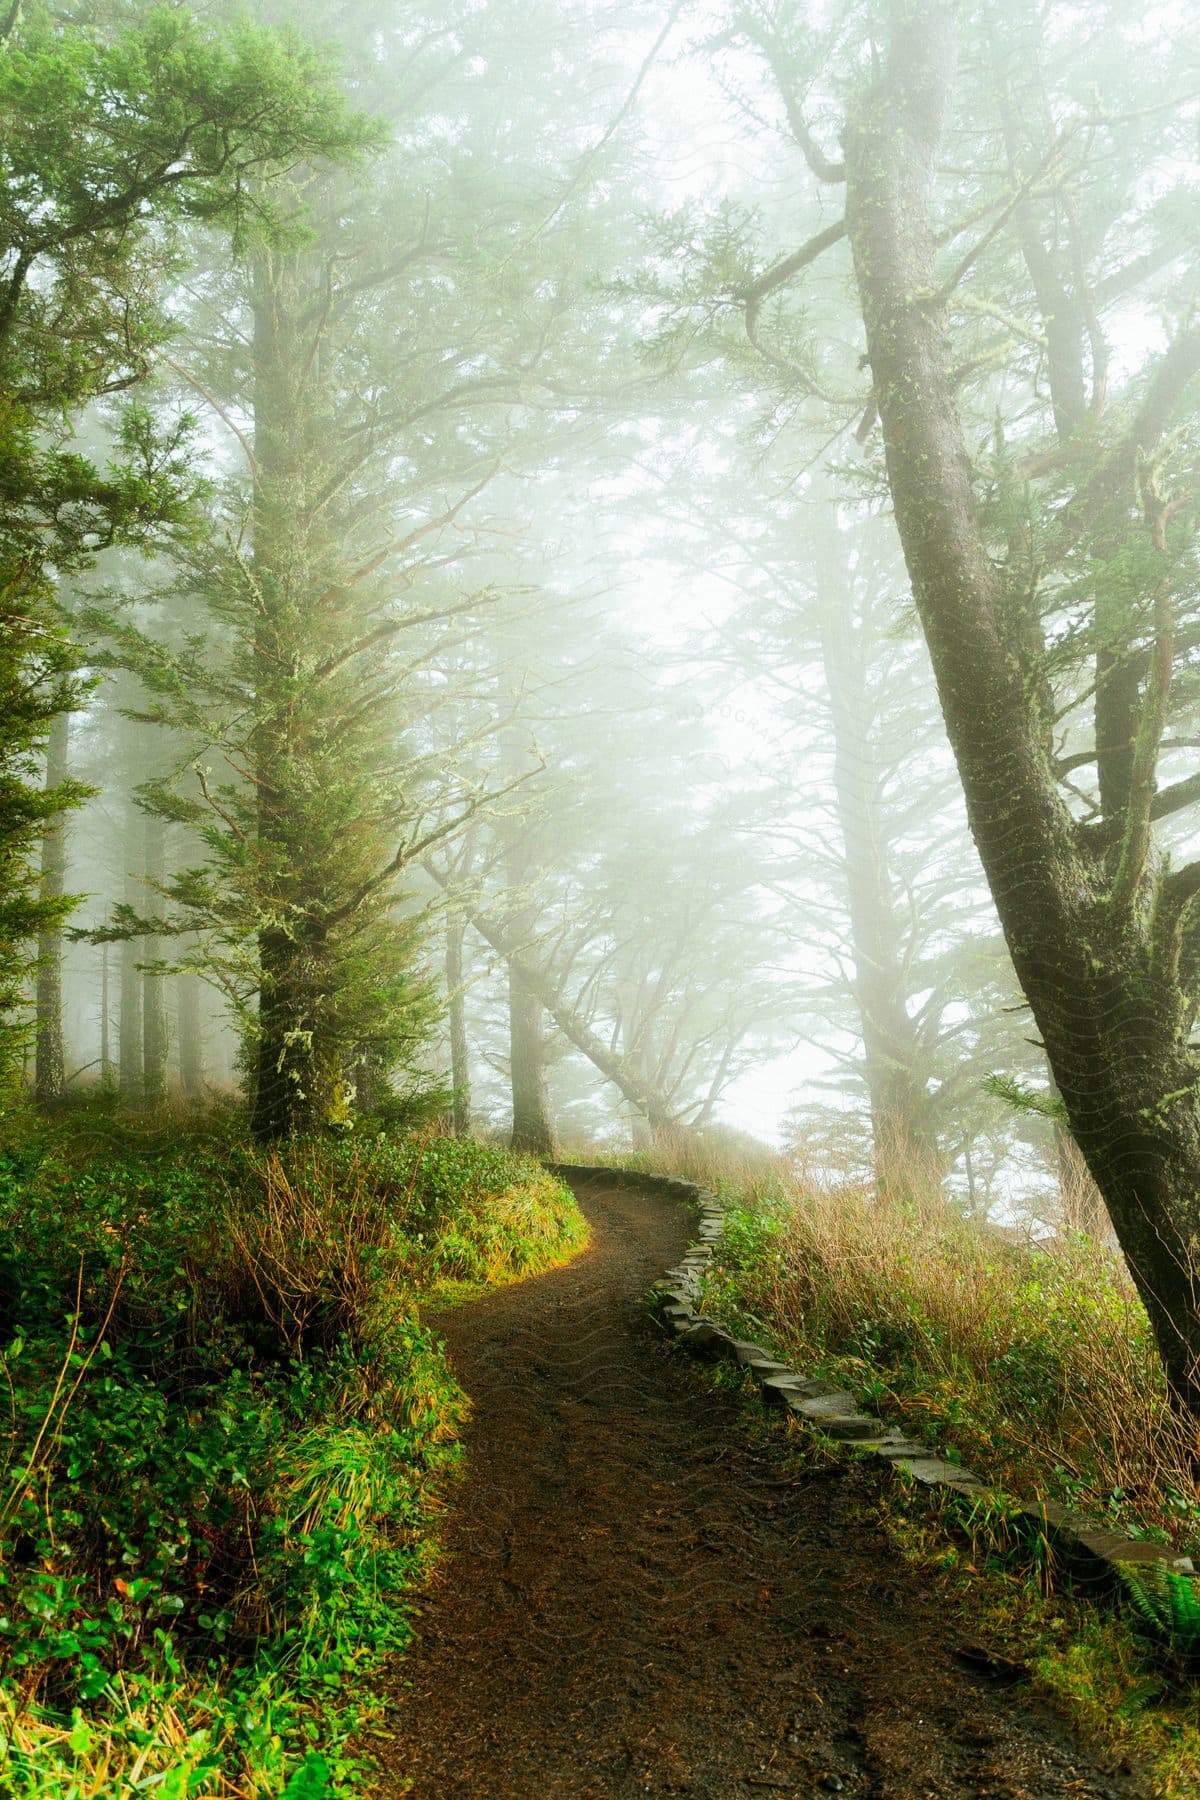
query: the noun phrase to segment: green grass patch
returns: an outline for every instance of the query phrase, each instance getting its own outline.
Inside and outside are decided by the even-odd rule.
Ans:
[[[0,1793],[70,1800],[121,1793],[308,1800],[357,1788],[344,1745],[370,1712],[369,1670],[410,1636],[404,1598],[428,1563],[430,1502],[454,1461],[465,1403],[418,1308],[425,1297],[519,1278],[568,1258],[586,1237],[573,1197],[533,1161],[469,1141],[384,1135],[258,1151],[216,1130],[154,1132],[87,1115],[15,1134],[0,1153],[0,1758]]]

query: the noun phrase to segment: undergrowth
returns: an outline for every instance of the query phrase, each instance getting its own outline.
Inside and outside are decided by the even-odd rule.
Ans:
[[[426,1523],[433,1484],[453,1462],[464,1403],[418,1310],[418,1300],[465,1284],[506,1281],[561,1260],[583,1241],[584,1226],[569,1194],[534,1162],[492,1147],[440,1137],[371,1137],[258,1151],[215,1129],[159,1132],[84,1114],[10,1134],[0,1157],[0,1407],[8,1410],[0,1450],[0,1793],[68,1800],[122,1794],[311,1800],[356,1788],[345,1744],[371,1705],[362,1676],[409,1636],[404,1598],[429,1556]]]
[[[1124,1759],[1126,1771],[1139,1773],[1158,1800],[1192,1800],[1200,1790],[1200,1734],[1196,1672],[1188,1663],[1158,1654],[1163,1641],[1156,1628],[1149,1640],[1136,1607],[1116,1612],[1089,1605],[1054,1581],[1053,1568],[1016,1562],[1009,1554],[1005,1520],[982,1516],[956,1496],[935,1497],[893,1487],[873,1505],[872,1516],[905,1558],[919,1565],[949,1601],[971,1619],[977,1635],[998,1644],[1028,1670],[1030,1678],[1084,1732]]]
[[[871,1410],[981,1473],[994,1490],[971,1517],[962,1499],[946,1499],[947,1518],[931,1520],[929,1500],[893,1488],[880,1520],[904,1548],[965,1590],[1081,1724],[1154,1771],[1155,1792],[1174,1800],[1200,1792],[1200,1733],[1195,1724],[1200,1675],[1200,1579],[1168,1570],[1128,1569],[1116,1614],[1077,1603],[1062,1587],[1050,1545],[1031,1542],[1006,1494],[1064,1503],[1114,1528],[1194,1554],[1200,1549],[1196,1432],[1169,1408],[1162,1371],[1142,1306],[1118,1257],[1077,1231],[1040,1243],[972,1222],[914,1179],[902,1199],[886,1200],[854,1183],[821,1183],[783,1156],[732,1154],[694,1138],[611,1161],[690,1179],[719,1193],[729,1207],[701,1302],[707,1313],[773,1349],[794,1368],[844,1385]]]
[[[876,1412],[983,1474],[1006,1492],[1063,1503],[1138,1536],[1200,1553],[1200,1494],[1196,1430],[1169,1407],[1163,1373],[1145,1313],[1120,1258],[1078,1231],[1038,1241],[966,1219],[937,1192],[912,1181],[903,1200],[886,1201],[859,1184],[820,1181],[783,1155],[731,1156],[686,1139],[643,1156],[643,1166],[685,1176],[719,1192],[730,1207],[705,1294],[705,1309],[746,1333],[761,1335],[795,1367],[839,1381]]]
[[[708,1285],[707,1308],[749,1329],[764,1331],[795,1365],[842,1382],[877,1414],[914,1432],[949,1459],[973,1466],[1006,1492],[1064,1503],[1117,1528],[1189,1551],[1200,1548],[1200,1495],[1194,1475],[1195,1434],[1168,1405],[1165,1383],[1146,1317],[1122,1264],[1079,1234],[1043,1243],[1020,1242],[964,1220],[942,1202],[888,1204],[856,1191],[797,1188],[777,1201],[731,1210]]]

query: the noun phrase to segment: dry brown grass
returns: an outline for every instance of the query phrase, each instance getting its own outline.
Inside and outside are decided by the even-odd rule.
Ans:
[[[1106,1243],[1071,1229],[1041,1240],[966,1219],[918,1171],[901,1186],[905,1199],[883,1202],[872,1187],[820,1178],[797,1158],[687,1141],[657,1147],[642,1163],[710,1186],[747,1210],[731,1220],[710,1285],[708,1308],[769,1340],[804,1370],[837,1376],[887,1416],[932,1439],[1015,1494],[1058,1499],[1192,1548],[1200,1544],[1200,1437],[1169,1408],[1161,1368],[1143,1309],[1123,1263]],[[1067,1205],[1103,1227],[1093,1193],[1067,1195]]]
[[[254,1171],[257,1178],[231,1195],[220,1275],[237,1314],[258,1308],[289,1355],[298,1356],[346,1337],[357,1347],[381,1288],[381,1260],[393,1256],[407,1199],[356,1157],[337,1165],[316,1144],[291,1155],[287,1162],[276,1152],[268,1153]]]

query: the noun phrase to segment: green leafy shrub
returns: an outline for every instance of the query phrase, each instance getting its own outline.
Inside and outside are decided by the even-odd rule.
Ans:
[[[572,1198],[535,1163],[489,1146],[388,1135],[259,1151],[209,1132],[173,1142],[99,1116],[11,1139],[0,1159],[0,1359],[10,1425],[0,1453],[0,1729],[7,1737],[6,1788],[13,1796],[106,1794],[153,1776],[156,1794],[246,1796],[342,1792],[340,1746],[357,1715],[336,1696],[346,1680],[407,1640],[403,1594],[424,1567],[429,1488],[453,1457],[464,1406],[418,1304],[453,1279],[501,1281],[564,1258],[585,1235]]]

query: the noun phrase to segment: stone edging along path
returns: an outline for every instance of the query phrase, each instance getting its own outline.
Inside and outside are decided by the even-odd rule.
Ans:
[[[700,1285],[723,1227],[725,1204],[714,1194],[684,1179],[593,1165],[549,1163],[550,1172],[566,1178],[599,1179],[643,1189],[696,1207],[699,1215],[696,1238],[675,1265],[652,1288],[657,1314],[685,1350],[704,1359],[730,1361],[750,1373],[765,1404],[782,1409],[799,1423],[846,1447],[878,1458],[883,1465],[932,1490],[945,1489],[974,1500],[997,1496],[997,1490],[974,1472],[939,1458],[930,1447],[860,1409],[853,1395],[820,1378],[807,1377],[784,1364],[758,1344],[741,1339],[697,1310]],[[1060,1567],[1071,1577],[1074,1591],[1103,1599],[1121,1589],[1123,1572],[1163,1567],[1182,1573],[1193,1573],[1191,1558],[1175,1556],[1169,1547],[1128,1537],[1052,1501],[1016,1501],[1005,1509],[1012,1520],[1046,1542]]]

